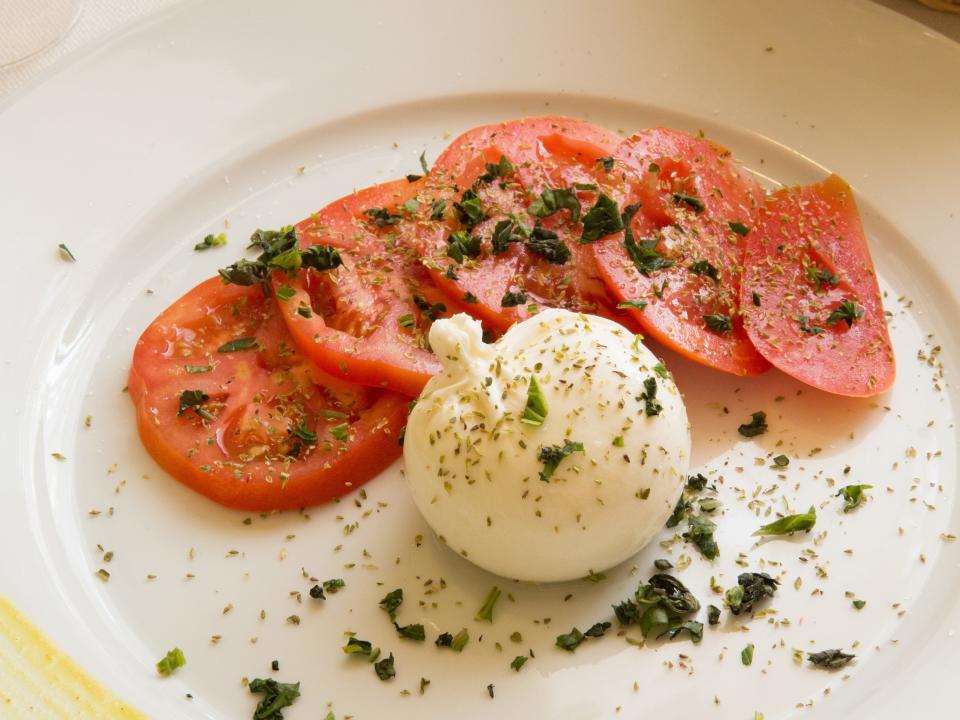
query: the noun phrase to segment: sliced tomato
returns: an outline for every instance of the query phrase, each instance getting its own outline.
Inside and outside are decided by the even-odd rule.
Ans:
[[[155,460],[176,479],[224,506],[255,511],[298,508],[323,502],[348,492],[374,477],[400,455],[399,435],[406,419],[407,399],[395,393],[355,385],[330,376],[297,351],[272,299],[265,297],[261,288],[224,285],[217,277],[199,284],[157,317],[139,339],[134,352],[127,388],[136,406],[138,430],[143,443]]]
[[[364,189],[335,201],[296,226],[303,249],[315,244],[334,245],[343,259],[343,266],[333,271],[302,270],[293,280],[280,271],[274,275],[273,283],[284,320],[298,348],[329,373],[360,384],[383,387],[414,397],[440,368],[439,360],[429,351],[426,335],[433,320],[459,310],[460,304],[449,300],[435,287],[413,246],[442,234],[438,222],[416,220],[422,214],[428,216],[431,209],[415,210],[417,194],[423,190],[423,183],[398,180]],[[294,291],[292,297],[280,300],[286,293],[279,291],[286,286]]]
[[[747,236],[744,275],[741,298],[747,332],[754,345],[777,368],[810,385],[837,395],[864,397],[880,394],[892,387],[896,372],[894,355],[885,320],[877,279],[851,188],[835,174],[819,184],[784,189],[772,194],[761,209],[759,226]]]
[[[764,194],[757,184],[743,173],[728,151],[708,140],[670,129],[659,128],[641,131],[622,143],[615,151],[611,174],[624,182],[623,204],[642,204],[631,225],[632,246],[624,233],[613,234],[591,245],[600,274],[619,303],[631,302],[630,312],[647,334],[688,358],[717,369],[739,375],[753,375],[765,371],[770,365],[749,342],[739,310],[740,276],[745,234],[756,224],[757,206]]]
[[[594,168],[598,160],[610,155],[623,138],[611,132],[585,122],[559,117],[536,117],[481,127],[461,135],[437,158],[428,180],[435,197],[445,202],[446,233],[429,235],[419,247],[435,283],[451,298],[466,302],[466,310],[500,332],[535,313],[541,305],[605,315],[629,323],[629,316],[616,310],[596,268],[593,256],[579,240],[583,228],[575,214],[582,216],[596,200]],[[531,215],[531,204],[546,190],[574,191],[578,205],[541,218]],[[468,258],[451,257],[452,236],[461,230],[480,245]],[[563,245],[562,256],[534,252],[528,236],[535,232]],[[512,239],[505,247],[495,247],[494,233],[509,220],[514,220]],[[470,217],[461,209],[466,198],[475,196],[483,219]]]

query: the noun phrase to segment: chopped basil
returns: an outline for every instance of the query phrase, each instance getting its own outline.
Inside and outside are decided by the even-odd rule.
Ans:
[[[271,257],[267,262],[268,266],[278,268],[285,271],[291,277],[296,275],[299,271],[302,265],[302,256],[297,246],[293,246],[283,252]]]
[[[700,516],[692,516],[687,518],[688,528],[687,532],[683,533],[683,538],[693,543],[707,559],[715,559],[719,554],[719,548],[714,536],[716,524],[706,517]]]
[[[471,230],[483,220],[485,216],[479,198],[472,189],[464,192],[461,198],[460,202],[454,202],[453,206],[456,211],[459,221],[463,224],[467,231]]]
[[[760,296],[756,291],[752,291],[751,296],[752,302],[755,307],[761,307],[761,300]]]
[[[444,273],[444,277],[449,280],[454,281],[458,280],[458,276],[456,275],[455,268],[454,264],[449,264],[446,268]]]
[[[864,309],[854,304],[852,301],[846,299],[841,301],[840,305],[831,312],[826,321],[828,325],[833,325],[844,320],[847,323],[848,327],[852,327],[853,323],[864,315]]]
[[[528,234],[519,222],[511,218],[498,221],[495,226],[491,238],[492,250],[494,254],[500,254],[506,251],[511,243],[523,242]]]
[[[646,276],[655,271],[672,267],[675,261],[664,258],[656,249],[660,241],[656,238],[645,239],[635,242],[632,233],[628,233],[624,240],[624,247],[629,257],[640,273]]]
[[[378,678],[382,681],[386,681],[392,679],[396,674],[393,656],[391,652],[388,657],[380,660],[374,663],[374,669]]]
[[[481,249],[481,239],[478,237],[470,236],[467,231],[461,230],[452,233],[447,239],[448,246],[446,255],[455,260],[458,264],[462,264],[465,258],[474,258],[480,255]]]
[[[686,483],[686,487],[690,490],[697,492],[704,490],[708,482],[708,480],[703,474],[699,473],[692,476],[688,476]]]
[[[569,652],[573,652],[585,639],[585,635],[575,627],[569,633],[558,635],[555,642],[556,646]]]
[[[583,216],[583,231],[580,239],[580,243],[589,243],[611,234],[621,231],[624,227],[622,218],[618,207],[615,201],[603,193],[599,193],[595,205]]]
[[[296,291],[292,288],[286,285],[276,290],[275,295],[279,301],[288,301],[296,295]]]
[[[166,653],[166,654],[156,665],[157,672],[162,676],[168,676],[180,667],[186,664],[185,656],[181,649],[175,647]]]
[[[684,627],[685,623],[684,616],[697,612],[701,605],[688,589],[679,580],[668,574],[660,573],[651,577],[648,583],[640,586],[634,596],[615,606],[614,612],[621,625],[637,624],[645,638],[656,628],[666,628],[670,638],[676,637],[684,628],[689,632],[694,642],[698,642],[702,636],[702,625],[698,623]]]
[[[707,616],[709,625],[715,625],[719,623],[720,619],[721,612],[719,608],[711,604],[707,606]]]
[[[195,244],[194,249],[196,251],[203,251],[215,247],[224,245],[228,242],[226,236],[223,232],[217,235],[209,234],[205,236],[201,242]]]
[[[349,435],[349,423],[342,423],[330,428],[331,435],[336,439],[342,442],[347,442]]]
[[[809,335],[815,336],[823,333],[824,329],[818,326],[813,326],[809,325],[809,318],[806,316],[797,316],[796,319],[801,331]]]
[[[540,386],[535,376],[531,374],[528,386],[527,400],[525,408],[520,420],[523,423],[536,426],[541,426],[547,416],[548,408]]]
[[[423,151],[419,157],[420,166],[421,166],[424,176],[428,175],[430,171],[428,164],[426,160],[425,151]]]
[[[515,292],[507,291],[501,299],[501,307],[516,307],[525,304],[527,300],[527,295],[523,292]]]
[[[392,213],[385,208],[371,208],[363,211],[363,214],[367,215],[378,228],[383,228],[398,224],[402,218],[399,214]]]
[[[611,623],[607,621],[603,621],[593,624],[587,631],[583,632],[586,637],[597,638],[602,637],[611,626]]]
[[[812,653],[808,653],[808,661],[815,666],[830,670],[835,670],[843,667],[850,663],[856,656],[853,654],[847,654],[838,649],[829,649],[823,651]]]
[[[661,171],[661,167],[656,162],[651,162],[648,166],[648,171],[651,173],[656,174]]]
[[[319,584],[315,584],[309,591],[309,596],[314,599],[325,600],[326,598],[323,588]]]
[[[213,421],[215,417],[202,407],[203,403],[209,400],[209,396],[201,390],[186,390],[181,392],[179,399],[179,404],[178,415],[183,415],[188,409],[193,409],[196,414],[204,420]]]
[[[840,282],[839,278],[828,269],[819,267],[816,263],[803,261],[803,266],[807,276],[808,280],[819,287],[827,285],[832,286],[837,286]]]
[[[265,264],[257,261],[253,261],[245,259],[241,259],[227,267],[218,270],[222,280],[225,284],[234,284],[242,286],[249,286],[264,282],[267,275],[267,269]]]
[[[57,245],[61,257],[65,260],[74,263],[77,261],[76,258],[66,245],[67,244],[61,243]]]
[[[316,432],[310,430],[302,420],[298,426],[289,430],[289,433],[293,436],[301,440],[309,445],[315,444],[317,441],[317,436]]]
[[[752,665],[753,659],[754,649],[754,645],[750,643],[745,646],[741,652],[741,660],[743,665],[748,666]]]
[[[773,597],[780,582],[765,573],[741,573],[738,577],[738,584],[725,592],[724,603],[734,615],[752,611],[755,604],[767,597]]]
[[[448,646],[455,652],[462,652],[469,640],[469,634],[467,629],[463,628],[453,637],[448,633],[444,633],[437,639],[436,644],[441,647]],[[440,642],[442,638],[445,642]]]
[[[563,446],[559,445],[545,446],[541,447],[538,453],[538,460],[545,466],[539,474],[540,480],[548,482],[551,477],[562,460],[575,452],[583,452],[584,448],[582,443],[578,441],[565,440]]]
[[[391,620],[395,620],[396,612],[397,610],[403,602],[403,591],[401,587],[390,592],[379,602],[379,606],[385,611],[387,612]]]
[[[430,219],[433,221],[438,221],[442,220],[446,209],[446,204],[445,200],[441,199],[434,202],[431,207]]]
[[[411,198],[404,202],[402,207],[409,215],[414,216],[419,212],[420,206],[419,202],[415,199]]]
[[[479,176],[476,181],[478,183],[483,183],[487,184],[492,182],[496,179],[509,175],[515,171],[514,165],[502,154],[497,163],[485,163],[485,173]]]
[[[685,204],[698,213],[704,212],[706,208],[704,203],[697,197],[684,193],[677,192],[672,195],[673,202],[677,204]]]
[[[697,260],[689,266],[689,270],[696,275],[702,275],[710,278],[714,281],[719,283],[720,279],[719,272],[716,267],[706,260]]]
[[[666,559],[655,559],[653,563],[654,566],[658,571],[663,572],[670,569],[674,567],[670,561]]]
[[[646,417],[651,417],[659,415],[663,408],[662,404],[656,399],[657,393],[657,382],[655,377],[648,377],[643,382],[644,390],[639,397],[644,401],[644,409]]]
[[[667,638],[671,640],[674,639],[684,631],[688,632],[692,641],[697,644],[702,640],[703,632],[703,624],[697,621],[687,621],[680,623],[670,625],[657,636],[657,639]]]
[[[308,268],[318,271],[327,271],[340,267],[343,263],[342,258],[337,249],[330,245],[314,244],[301,253],[302,266]]]
[[[431,304],[422,297],[418,295],[413,295],[412,300],[416,306],[428,320],[433,321],[440,315],[447,311],[447,307],[442,303],[437,303]]]
[[[401,626],[394,621],[394,625],[400,637],[417,641],[425,641],[425,629],[423,624],[410,624],[405,626]]]
[[[398,318],[398,324],[402,327],[406,329],[411,329],[415,327],[416,321],[413,314],[404,314]]]
[[[814,506],[810,506],[809,510],[805,513],[796,514],[785,516],[771,523],[764,525],[752,534],[755,536],[782,535],[802,531],[808,531],[814,527],[816,522],[816,511]]]
[[[766,421],[766,414],[763,410],[751,413],[751,422],[738,425],[738,433],[744,437],[751,438],[766,433],[768,429]]]
[[[566,263],[571,258],[571,251],[556,233],[542,227],[538,221],[525,243],[527,250],[543,257],[551,263],[561,265]]]
[[[444,632],[439,635],[435,641],[435,645],[439,647],[452,647],[453,635],[447,632]]]
[[[262,679],[258,678],[250,681],[248,687],[251,694],[260,694],[264,696],[257,705],[253,716],[254,720],[283,720],[282,709],[291,706],[300,695],[299,687],[301,683],[282,683],[272,679]]]
[[[669,372],[661,360],[652,367],[653,372],[661,379],[667,379],[669,376]]]
[[[666,521],[665,527],[669,528],[676,527],[687,515],[692,509],[691,503],[685,499],[683,495],[681,494],[671,514]]]
[[[469,304],[478,304],[479,300],[472,292],[466,291],[462,299],[463,302]]]
[[[701,511],[710,513],[720,507],[721,503],[717,498],[699,498],[698,503]]]
[[[860,611],[866,604],[866,601],[859,599],[854,599],[852,602],[853,607]]]
[[[330,579],[323,582],[323,589],[330,594],[336,594],[341,589],[345,587],[345,583],[343,579],[335,578],[334,579]]]
[[[371,662],[379,656],[380,652],[379,648],[374,648],[369,641],[362,640],[355,637],[350,637],[346,645],[342,647],[343,653],[351,655],[359,655],[368,658]]]
[[[740,236],[746,236],[750,230],[747,226],[739,222],[729,222],[728,225],[731,231]]]
[[[501,594],[501,590],[496,586],[491,588],[483,604],[474,617],[479,623],[480,621],[493,622],[493,610]]]
[[[773,467],[779,469],[786,468],[789,464],[789,458],[785,455],[781,454],[773,457]]]
[[[516,656],[510,664],[510,668],[518,672],[528,660],[528,656],[524,655],[519,655],[521,656]]]
[[[258,346],[256,337],[241,337],[230,341],[217,348],[217,352],[222,353],[236,352],[257,349]]]
[[[189,365],[185,365],[185,371],[189,374],[197,374],[210,372],[214,369],[212,365],[191,365],[187,364]]]
[[[614,158],[610,156],[603,157],[597,158],[596,163],[602,164],[603,170],[609,173],[613,170],[614,164]]]
[[[732,332],[732,322],[729,316],[721,314],[707,314],[702,317],[707,328],[713,332],[722,335]]]
[[[570,215],[573,222],[579,221],[581,210],[580,202],[574,190],[570,188],[562,189],[545,189],[529,206],[527,210],[531,215],[541,218],[549,217],[562,209],[570,210]]]
[[[302,304],[296,309],[297,314],[304,318],[308,319],[312,317],[312,312],[311,308],[303,304]]]
[[[843,512],[846,513],[850,512],[861,505],[866,496],[863,492],[874,487],[868,484],[857,484],[855,485],[848,485],[841,488],[837,495],[843,498],[844,502]]]
[[[629,300],[621,302],[617,305],[617,309],[626,309],[628,308],[642,310],[648,305],[648,301],[641,299],[635,300]]]

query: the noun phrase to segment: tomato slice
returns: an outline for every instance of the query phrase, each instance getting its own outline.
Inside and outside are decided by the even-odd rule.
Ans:
[[[623,138],[607,130],[581,121],[558,117],[536,117],[480,127],[461,135],[437,158],[428,180],[448,207],[444,217],[448,222],[446,234],[429,236],[419,247],[434,281],[450,298],[467,302],[466,310],[500,332],[535,313],[540,306],[559,307],[607,316],[631,324],[629,316],[616,310],[598,273],[592,253],[579,242],[582,227],[576,215],[582,216],[595,201],[596,193],[586,188],[597,185],[593,170],[599,159],[610,155]],[[561,189],[574,193],[576,203],[547,216],[534,217],[530,206],[545,190]],[[467,258],[450,258],[451,236],[461,230],[479,244]],[[472,218],[460,208],[468,197],[479,203],[478,215]],[[528,242],[531,232],[548,242],[546,246]],[[512,219],[512,230],[496,241],[495,236]],[[534,252],[531,247],[545,247],[548,254]]]
[[[406,420],[406,398],[388,391],[358,386],[329,376],[296,350],[272,299],[266,298],[260,287],[225,285],[215,277],[195,287],[156,318],[140,337],[134,352],[128,387],[137,410],[137,425],[142,442],[157,462],[176,479],[220,504],[235,508],[256,511],[298,508],[326,501],[348,492],[371,479],[400,455],[399,434]]]
[[[622,143],[614,152],[613,177],[622,178],[626,188],[622,203],[643,205],[631,221],[632,246],[623,233],[608,236],[591,245],[600,274],[617,300],[635,305],[628,310],[648,335],[690,359],[739,376],[763,373],[770,365],[749,342],[739,310],[740,276],[744,245],[742,235],[756,224],[757,204],[764,193],[754,181],[743,174],[727,150],[707,140],[669,129],[657,128],[639,132]]]
[[[297,347],[328,373],[361,384],[386,388],[412,397],[418,395],[426,381],[441,368],[439,361],[429,350],[426,337],[431,321],[459,310],[461,304],[451,301],[435,287],[413,246],[433,235],[441,236],[440,222],[419,222],[420,211],[413,210],[424,183],[398,180],[363,189],[333,202],[297,225],[302,248],[315,244],[332,245],[339,250],[344,266],[330,272],[303,270],[293,279],[278,271],[272,279],[283,317]],[[287,285],[294,295],[285,301],[280,289]]]
[[[756,230],[747,235],[744,276],[741,298],[747,332],[755,346],[777,368],[808,384],[831,393],[859,397],[873,396],[889,390],[896,376],[895,359],[886,324],[877,279],[851,188],[834,174],[819,184],[784,189],[772,194],[762,208]]]

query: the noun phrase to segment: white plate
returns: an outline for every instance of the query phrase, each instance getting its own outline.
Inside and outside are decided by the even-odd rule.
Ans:
[[[140,708],[158,718],[249,718],[254,701],[240,680],[259,676],[301,681],[303,694],[288,718],[322,717],[330,703],[338,717],[671,717],[902,717],[904,712],[953,715],[950,688],[959,670],[957,548],[939,537],[956,529],[956,336],[960,150],[960,46],[868,2],[584,3],[274,3],[249,1],[184,3],[62,67],[0,114],[0,190],[7,275],[1,284],[0,453],[7,461],[0,493],[0,589],[86,668]],[[368,498],[263,519],[218,508],[164,476],[140,447],[123,387],[133,342],[152,317],[181,293],[237,256],[250,231],[293,221],[351,189],[416,171],[421,150],[433,158],[452,133],[488,121],[546,112],[576,115],[625,132],[654,123],[707,132],[771,182],[805,182],[836,170],[856,187],[885,292],[899,364],[899,382],[878,404],[825,396],[775,373],[742,381],[667,357],[690,407],[697,469],[722,472],[721,558],[711,566],[697,558],[679,575],[706,605],[710,578],[734,585],[741,551],[751,568],[785,573],[772,616],[709,628],[700,646],[681,641],[639,649],[612,634],[568,654],[552,646],[555,635],[602,619],[651,572],[651,559],[668,553],[656,544],[600,582],[541,586],[508,583],[473,568],[429,538],[395,467],[367,486]],[[754,460],[775,450],[793,457],[786,482],[765,499],[799,509],[820,505],[817,536],[755,544],[749,536],[758,521],[737,494],[774,485],[776,474]],[[400,619],[427,623],[428,635],[469,626],[473,640],[461,656],[399,640],[376,605],[381,595],[401,585],[408,595]],[[339,651],[349,629],[396,654],[398,677],[388,684]],[[792,651],[855,646],[858,660],[843,673],[831,674],[794,664]],[[870,503],[844,516],[826,478],[841,480],[847,463],[849,481],[874,484]],[[309,599],[302,570],[319,577],[343,576],[348,588],[319,605]],[[769,411],[772,430],[755,444],[738,439],[735,427],[757,408]],[[491,584],[513,594],[500,600],[492,627],[472,619]],[[189,661],[172,679],[159,680],[152,665],[176,644]],[[229,247],[195,255],[191,245],[229,220]],[[917,359],[918,350],[940,344],[946,380],[933,389],[939,369]],[[108,584],[98,580],[99,544],[115,553]],[[528,647],[537,654],[517,675],[507,665]],[[739,650],[749,641],[757,646],[753,666],[742,667]],[[79,262],[60,261],[58,242],[67,242]],[[845,592],[868,601],[857,613]],[[419,678],[433,681],[420,698]],[[801,563],[805,548],[819,556]]]

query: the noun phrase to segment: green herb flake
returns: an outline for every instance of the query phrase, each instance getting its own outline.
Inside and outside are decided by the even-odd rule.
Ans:
[[[413,314],[406,314],[398,317],[398,322],[399,326],[408,329],[413,329],[417,323]]]
[[[604,171],[609,173],[613,170],[615,159],[611,156],[599,157],[595,162],[603,167]]]
[[[296,295],[296,291],[292,288],[286,285],[285,285],[274,292],[277,299],[281,301],[288,301]]]
[[[210,397],[201,390],[183,390],[179,397],[178,417],[191,409],[200,417],[211,422],[216,418],[206,410],[202,406]]]
[[[61,258],[66,261],[73,263],[77,262],[76,258],[66,245],[63,242],[57,245]]]
[[[655,377],[648,377],[643,382],[644,390],[640,396],[644,403],[644,412],[647,417],[653,417],[658,415],[662,412],[663,408],[662,404],[656,399],[657,393],[657,382]]]
[[[157,672],[162,676],[167,676],[186,664],[186,660],[183,651],[179,648],[175,647],[166,653],[166,654],[156,665]]]
[[[377,661],[374,665],[374,669],[378,678],[382,681],[387,681],[395,677],[396,673],[394,661],[394,657],[391,652],[388,657]]]
[[[751,294],[752,304],[756,307],[761,307],[761,300],[760,296],[756,291],[752,291]]]
[[[493,622],[493,610],[501,594],[501,590],[495,585],[489,592],[483,604],[474,617],[479,623],[480,621]]]
[[[729,334],[732,330],[732,322],[730,317],[722,314],[708,314],[703,316],[704,323],[707,328],[718,335],[722,335]]]
[[[263,679],[257,678],[249,682],[249,691],[253,694],[263,694],[262,698],[257,705],[253,716],[254,720],[283,720],[282,709],[291,706],[300,695],[300,683],[282,683],[272,679]]]
[[[258,349],[257,337],[241,337],[230,341],[220,346],[216,352],[225,353],[253,350]]]
[[[501,299],[501,307],[516,307],[525,304],[527,300],[527,295],[523,292],[515,292],[507,291]]]
[[[527,250],[542,257],[551,263],[561,265],[566,263],[571,257],[571,251],[555,232],[543,228],[538,222],[525,242]]]
[[[349,437],[349,423],[342,423],[330,428],[331,435],[336,439],[342,442],[346,442]]]
[[[693,262],[689,267],[690,272],[696,275],[700,275],[708,277],[714,281],[720,283],[720,277],[718,269],[708,261],[703,259]]]
[[[866,498],[865,491],[874,487],[868,484],[856,484],[842,487],[837,494],[838,497],[842,497],[844,501],[843,513],[848,513],[860,506]]]
[[[430,173],[428,164],[426,160],[425,149],[419,157],[420,164],[424,177]]]
[[[302,441],[308,445],[312,445],[316,443],[318,438],[317,433],[309,429],[302,419],[297,426],[289,428],[289,433],[294,437]]]
[[[590,243],[608,235],[618,232],[624,229],[622,217],[615,201],[603,193],[599,193],[595,205],[583,216],[583,229],[580,240],[582,244]]]
[[[529,658],[529,657],[525,655],[521,655],[515,657],[510,664],[510,668],[517,672],[522,668]]]
[[[717,525],[708,518],[701,516],[693,516],[687,518],[688,529],[683,535],[684,539],[694,544],[707,559],[712,560],[719,556],[719,548],[714,536]]]
[[[648,304],[647,300],[639,299],[634,300],[629,300],[618,303],[617,308],[620,309],[634,309],[643,310]]]
[[[398,224],[402,218],[399,214],[392,213],[385,208],[371,208],[363,211],[363,214],[370,218],[371,222],[379,228],[384,228]]]
[[[754,644],[750,643],[745,646],[741,652],[741,661],[744,666],[748,666],[752,665],[754,652]]]
[[[461,198],[460,202],[454,202],[453,206],[460,222],[468,232],[485,219],[485,215],[479,198],[474,191],[471,189],[464,192]]]
[[[374,648],[369,641],[359,639],[355,637],[350,637],[347,642],[342,648],[344,653],[350,655],[357,655],[368,658],[371,661],[375,660],[379,655],[380,652],[378,648]]]
[[[538,460],[544,465],[544,469],[540,471],[539,476],[542,481],[548,482],[563,459],[575,452],[583,452],[584,448],[582,443],[578,441],[565,440],[563,445],[554,445],[541,447],[538,453]]]
[[[852,326],[855,321],[863,317],[864,313],[864,309],[858,306],[848,299],[841,301],[840,305],[831,312],[826,321],[828,325],[834,325],[842,321],[847,323],[848,328]]]
[[[417,641],[424,641],[426,636],[424,625],[420,624],[410,624],[405,626],[401,626],[394,621],[394,625],[400,637]]]
[[[475,258],[479,256],[481,252],[481,239],[470,235],[464,230],[459,230],[451,234],[447,239],[447,256],[453,259],[459,264],[463,264],[466,258]]]
[[[225,245],[227,242],[226,234],[221,233],[216,235],[210,234],[206,235],[201,242],[195,244],[194,249],[196,251],[204,251],[211,248]]]
[[[777,590],[779,581],[765,573],[758,573],[748,572],[738,575],[738,584],[725,592],[724,603],[734,615],[751,612],[755,604],[767,597],[773,597]]]
[[[675,261],[664,258],[657,250],[659,242],[658,238],[643,239],[638,242],[634,239],[632,233],[627,233],[624,240],[624,247],[629,257],[639,272],[647,277],[651,272],[672,267]]]
[[[707,612],[708,624],[712,626],[718,624],[720,620],[721,610],[716,606],[711,604],[707,606]]]
[[[789,534],[802,531],[808,531],[814,527],[816,522],[816,511],[814,506],[810,506],[809,510],[805,513],[796,514],[785,516],[771,523],[764,525],[752,534],[755,536],[772,536]]]
[[[575,222],[579,221],[581,210],[580,202],[574,190],[570,188],[562,189],[546,189],[526,208],[531,215],[541,218],[549,217],[562,209],[570,210],[571,221]]]
[[[677,192],[672,194],[672,199],[675,204],[684,204],[691,208],[696,213],[701,213],[705,211],[706,207],[702,200],[694,196],[685,193]]]
[[[446,208],[446,201],[441,199],[434,202],[431,207],[430,219],[433,221],[440,221],[443,219]]]
[[[463,296],[462,301],[467,304],[478,304],[479,300],[472,292],[466,291]]]
[[[763,410],[751,413],[751,422],[738,425],[738,432],[742,437],[750,438],[761,435],[767,432],[768,428],[766,421],[766,414]]]
[[[745,236],[749,233],[750,229],[745,225],[739,222],[729,222],[728,225],[731,231],[740,236]]]
[[[531,374],[528,386],[527,400],[525,408],[519,422],[535,426],[542,425],[547,416],[548,410],[546,402],[538,382],[535,376]]]
[[[866,601],[861,599],[855,599],[851,601],[853,607],[858,610],[862,610],[866,605]]]
[[[574,652],[579,645],[585,640],[585,635],[574,626],[569,633],[558,635],[555,642],[556,646],[569,652]]]
[[[387,612],[391,620],[395,620],[397,610],[403,602],[403,591],[401,587],[390,592],[379,601],[380,608]]]
[[[511,243],[523,242],[528,235],[521,224],[512,218],[498,221],[495,226],[491,238],[491,242],[492,250],[495,255],[500,254],[506,251]]]
[[[774,469],[782,469],[788,467],[790,461],[788,457],[783,454],[775,456],[772,460]]]
[[[835,670],[843,667],[850,663],[855,657],[855,655],[845,653],[838,649],[831,649],[818,652],[809,653],[807,658],[814,666],[829,670]]]
[[[639,625],[642,634],[647,638],[656,628],[664,628],[671,639],[686,629],[695,643],[702,639],[702,624],[685,622],[685,616],[699,611],[700,604],[690,591],[676,578],[666,573],[659,573],[652,576],[647,583],[639,586],[634,596],[612,607],[621,625]]]
[[[320,272],[332,270],[343,265],[343,261],[337,249],[329,245],[313,244],[301,253],[302,266]]]

